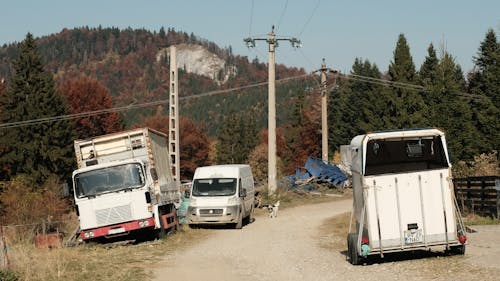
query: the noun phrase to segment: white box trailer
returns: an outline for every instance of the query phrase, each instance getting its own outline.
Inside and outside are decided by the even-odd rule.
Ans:
[[[76,207],[80,222],[81,238],[85,241],[107,238],[135,233],[155,234],[172,226],[175,222],[175,205],[180,203],[179,183],[173,180],[168,149],[168,136],[145,127],[132,130],[75,141],[74,145],[78,168],[73,173],[73,188]]]
[[[352,161],[351,167],[353,192],[353,209],[347,242],[349,259],[352,264],[358,264],[370,255],[379,255],[384,258],[384,253],[439,248],[457,253],[464,254],[466,240],[465,231],[454,195],[449,157],[444,133],[437,129],[414,129],[408,130],[377,132],[357,136],[352,139],[350,146]]]

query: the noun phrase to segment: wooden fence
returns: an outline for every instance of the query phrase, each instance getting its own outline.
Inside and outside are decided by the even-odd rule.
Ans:
[[[484,216],[489,216],[499,218],[500,214],[500,177],[496,176],[488,176],[484,177],[479,177],[457,178],[453,179],[454,189],[458,204],[462,211],[475,213]]]

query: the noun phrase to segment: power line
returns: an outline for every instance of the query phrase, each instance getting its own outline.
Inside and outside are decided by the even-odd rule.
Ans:
[[[252,0],[251,5],[250,17],[249,30],[249,36],[251,36],[251,31],[253,19],[254,2],[254,0]]]
[[[279,28],[285,13],[288,5],[288,0],[286,0],[284,8],[280,16],[278,23],[276,27],[276,30],[279,30]]]
[[[126,106],[116,107],[105,109],[85,112],[51,117],[20,121],[6,123],[0,124],[0,129],[13,128],[21,127],[59,121],[69,120],[112,113],[153,106],[169,103],[169,98],[155,101],[138,104],[131,104]],[[183,97],[179,97],[179,100],[187,100],[204,97],[227,93],[267,85],[269,82],[261,82],[253,84],[221,90],[212,91],[190,96]],[[300,75],[288,77],[276,80],[276,82],[283,83],[292,80],[304,78],[309,76],[312,74],[303,74]]]
[[[298,35],[297,37],[301,37],[302,33],[304,32],[306,27],[309,23],[313,17],[320,3],[320,0],[318,0],[318,1],[315,6],[310,16],[306,22],[305,23],[302,29]]]

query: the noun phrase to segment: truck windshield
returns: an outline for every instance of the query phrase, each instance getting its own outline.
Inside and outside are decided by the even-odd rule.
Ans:
[[[90,196],[94,196],[100,194],[141,187],[145,184],[144,175],[140,164],[136,163],[132,163],[130,164],[120,165],[76,174],[74,178],[75,190],[77,197],[80,198]]]
[[[236,194],[236,186],[237,180],[234,178],[211,178],[209,179],[198,179],[194,180],[192,191],[192,195],[197,196],[228,196]]]

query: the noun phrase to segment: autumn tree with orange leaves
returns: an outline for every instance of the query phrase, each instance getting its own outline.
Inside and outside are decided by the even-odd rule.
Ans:
[[[110,93],[99,81],[90,77],[82,76],[75,78],[63,80],[59,87],[60,92],[66,97],[72,114],[96,111],[106,109],[111,109],[113,105]],[[86,138],[119,131],[123,129],[123,124],[121,116],[115,112],[110,113],[95,114],[81,118],[76,121],[76,130],[79,138]]]
[[[193,177],[195,169],[200,166],[205,166],[210,164],[209,154],[210,144],[208,136],[203,125],[196,124],[189,118],[185,117],[181,117],[179,121],[180,159],[180,173],[181,179],[190,179]],[[161,132],[168,134],[169,126],[169,117],[162,114],[163,108],[159,106],[155,115],[146,118],[139,124],[135,127],[148,127]]]

